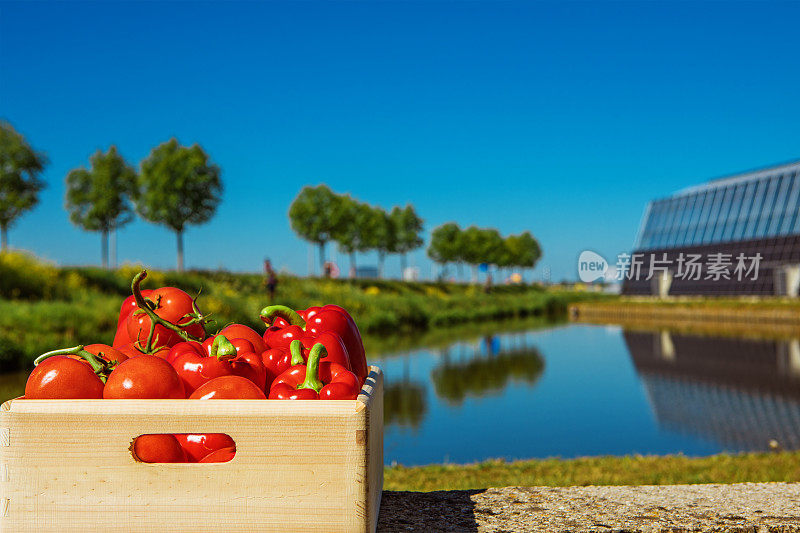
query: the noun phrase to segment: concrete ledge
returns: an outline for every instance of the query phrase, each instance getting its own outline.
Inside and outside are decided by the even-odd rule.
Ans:
[[[425,493],[385,491],[383,495],[378,527],[379,531],[579,532],[670,532],[800,533],[800,483],[744,483],[725,485],[607,486],[575,487],[513,487],[466,491],[445,491]]]

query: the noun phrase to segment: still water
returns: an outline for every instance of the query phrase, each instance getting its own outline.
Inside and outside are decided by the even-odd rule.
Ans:
[[[757,340],[686,335],[661,331],[625,331],[619,327],[573,324],[519,332],[499,332],[433,349],[422,348],[382,355],[377,362],[385,371],[385,462],[413,465],[443,462],[462,463],[494,458],[568,457],[610,454],[668,454],[706,455],[724,451],[766,450],[773,438],[785,449],[800,449],[800,345],[797,340]]]
[[[385,374],[385,462],[413,465],[447,462],[462,463],[494,458],[514,459],[559,456],[683,453],[689,455],[705,455],[725,451],[767,450],[773,438],[784,449],[800,449],[800,343],[799,339],[767,340],[682,334],[672,331],[624,330],[620,327],[577,324],[548,325],[527,323],[480,326],[391,339],[366,339],[372,362],[382,367]],[[0,400],[22,395],[27,373],[0,375]]]

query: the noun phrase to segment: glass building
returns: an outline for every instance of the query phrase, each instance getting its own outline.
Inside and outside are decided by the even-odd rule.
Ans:
[[[651,201],[646,208],[630,265],[623,280],[623,293],[630,294],[678,295],[683,294],[748,294],[797,296],[800,283],[800,161],[713,180],[701,185],[686,189],[666,198]],[[687,276],[687,262],[694,258],[696,268]]]

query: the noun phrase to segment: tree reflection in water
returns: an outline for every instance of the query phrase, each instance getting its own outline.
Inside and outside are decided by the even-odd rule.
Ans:
[[[405,359],[403,377],[400,383],[385,383],[384,390],[384,424],[405,427],[411,427],[415,429],[419,427],[427,410],[425,389],[423,385],[410,379],[409,374],[409,359]]]
[[[425,391],[422,385],[414,383],[403,383],[386,386],[384,390],[384,425],[418,428],[423,420],[426,410]]]
[[[437,396],[452,404],[460,404],[468,397],[480,397],[500,392],[512,381],[532,386],[537,382],[544,369],[544,361],[536,347],[525,345],[524,341],[512,347],[501,349],[498,341],[495,337],[489,336],[483,339],[484,351],[477,345],[465,358],[462,353],[457,355],[457,360],[453,362],[453,356],[450,349],[444,350],[441,364],[432,371],[432,379]]]

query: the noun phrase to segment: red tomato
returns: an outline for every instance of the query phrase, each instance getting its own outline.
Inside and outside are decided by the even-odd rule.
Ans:
[[[129,343],[122,345],[114,347],[117,351],[121,352],[126,355],[129,359],[143,354],[137,347],[134,343]]]
[[[152,291],[147,298],[156,304],[154,311],[159,317],[175,325],[180,325],[188,320],[185,316],[194,312],[192,298],[185,291],[172,287],[163,287]],[[151,324],[151,318],[143,311],[131,313],[127,321],[128,334],[131,341],[139,341],[143,346],[147,341]],[[175,332],[161,325],[155,325],[153,345],[166,346],[171,346],[181,341],[180,336]],[[205,337],[202,325],[198,324],[193,324],[183,329],[195,337],[201,338]]]
[[[182,383],[173,367],[162,358],[148,355],[141,355],[122,362],[110,373],[103,392],[103,397],[107,399],[181,399],[186,397]]]
[[[110,346],[103,344],[93,344],[85,346],[85,350],[108,361],[116,361],[118,364],[130,357],[123,352]]]
[[[119,313],[117,331],[112,346],[117,347],[131,342],[127,329],[127,320],[131,313],[138,308],[133,295],[129,295],[123,302]],[[152,290],[146,289],[141,291],[143,297],[148,298]]]
[[[212,433],[210,434],[176,434],[175,436],[191,462],[198,462],[211,453],[227,447],[235,449],[235,443],[228,435],[220,433]]]
[[[235,455],[236,451],[235,447],[226,447],[212,452],[197,462],[202,463],[223,463],[232,460]]]
[[[146,434],[136,438],[133,445],[133,452],[135,457],[140,461],[148,463],[179,463],[188,462],[187,457],[184,451],[176,437],[170,434]]]
[[[41,362],[31,373],[26,384],[24,398],[29,399],[103,399],[103,383],[89,365],[66,356],[53,356]]]
[[[250,380],[240,376],[231,375],[233,376],[224,376],[213,379],[202,385],[193,392],[189,399],[266,399],[266,397],[260,388]]]
[[[267,349],[261,336],[250,327],[240,324],[231,324],[222,329],[219,333],[231,340],[237,338],[246,340],[252,343],[255,352],[260,354]]]

